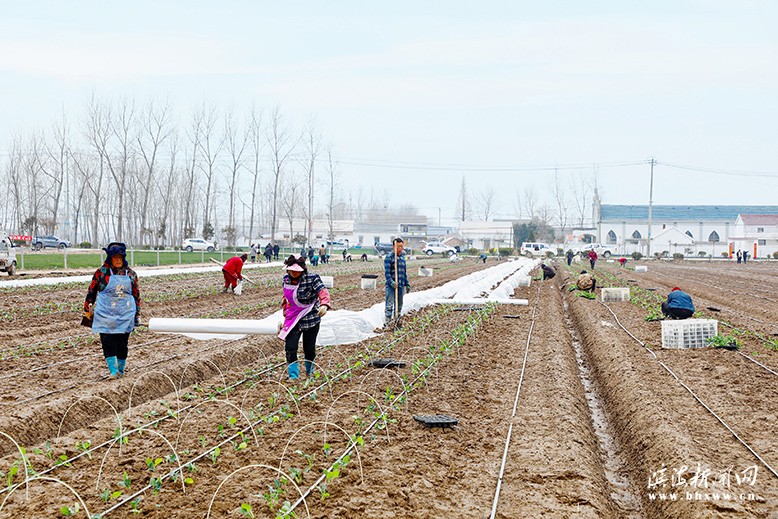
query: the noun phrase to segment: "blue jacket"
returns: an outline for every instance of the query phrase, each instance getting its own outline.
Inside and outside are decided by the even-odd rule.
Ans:
[[[386,285],[390,287],[395,278],[394,265],[395,257],[395,253],[393,252],[386,255],[384,262]],[[397,259],[398,283],[400,287],[410,287],[407,277],[406,268],[405,254],[403,251]]]
[[[670,293],[667,298],[667,306],[670,308],[686,309],[691,310],[693,313],[695,310],[691,297],[686,293],[679,290],[675,290]]]

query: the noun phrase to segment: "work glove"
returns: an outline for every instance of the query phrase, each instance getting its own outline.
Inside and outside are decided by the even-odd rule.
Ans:
[[[410,285],[406,285],[405,288],[405,293],[409,293],[411,292],[411,288]]]
[[[134,321],[134,326],[137,327],[140,325],[140,314],[138,313],[136,313]]]
[[[277,327],[278,332],[279,332],[283,329],[284,323],[285,322],[279,321]]]
[[[89,310],[85,310],[84,313],[84,317],[89,320],[92,320],[94,315],[93,311]]]
[[[390,284],[390,288],[394,290],[397,286],[396,282],[395,281],[391,281]]]
[[[322,317],[327,313],[328,309],[326,306],[320,306],[317,313],[318,317]]]

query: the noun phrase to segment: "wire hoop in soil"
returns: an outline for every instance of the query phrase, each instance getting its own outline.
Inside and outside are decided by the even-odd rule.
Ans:
[[[150,429],[134,429],[114,438],[106,450],[101,462],[96,481],[95,489],[99,492],[99,483],[104,466],[111,449],[117,441],[121,442],[123,438],[127,437],[134,432],[139,434],[148,433],[158,436],[169,446],[178,466],[178,472],[180,476],[182,487],[182,492],[185,493],[185,484],[183,474],[183,468],[180,462],[181,458],[177,451],[170,442],[167,437],[158,431]]]
[[[115,407],[107,400],[105,398],[95,395],[88,395],[80,398],[74,402],[68,407],[61,420],[57,432],[56,439],[60,439],[61,430],[64,422],[69,412],[75,405],[84,400],[96,399],[105,402],[112,410],[117,420],[118,425],[119,429],[119,434],[121,435],[123,431],[121,418]],[[120,447],[121,450],[121,444]]]
[[[184,365],[179,380],[179,384],[178,389],[180,393],[183,387],[183,379],[186,372],[188,368],[199,362],[203,362],[211,365],[216,368],[220,375],[223,383],[223,387],[227,387],[226,379],[223,372],[216,363],[209,359],[204,359],[200,360],[193,360],[189,362]],[[228,400],[228,395],[224,397]]]
[[[400,382],[403,392],[407,391],[407,388],[403,379],[399,374],[392,370],[386,370],[382,369],[380,370],[372,370],[362,376],[359,385],[359,390],[363,391],[363,385],[367,378],[372,376],[375,378],[384,374],[390,374],[395,376]],[[406,397],[405,402],[405,410],[407,413],[408,407],[408,400]],[[373,387],[375,388],[379,382],[376,380]]]
[[[339,346],[335,345],[331,347],[330,347],[325,351],[328,353],[334,353],[340,355],[344,360],[346,364],[346,368],[348,369],[352,368],[348,358],[343,352],[339,351],[338,347]],[[328,368],[330,366],[331,360],[330,358],[330,363],[327,364]],[[324,365],[324,363],[321,364]]]
[[[219,491],[226,482],[233,476],[243,471],[254,468],[260,468],[270,470],[282,476],[292,483],[300,495],[306,511],[307,517],[310,519],[310,512],[304,494],[291,476],[279,469],[268,465],[260,464],[251,464],[240,468],[234,471],[225,477],[219,485],[212,496],[206,515],[206,519],[210,518],[213,505],[216,497]]]
[[[329,407],[325,416],[325,422],[330,422],[329,418],[332,410],[338,400],[347,395],[352,394],[356,394],[357,396],[356,406],[358,411],[361,407],[360,402],[361,395],[365,395],[374,402],[383,416],[385,412],[377,399],[368,393],[360,390],[351,390],[340,394],[339,396],[335,398]],[[387,442],[390,443],[390,435],[388,425],[386,428],[387,438]],[[325,429],[325,438],[326,436],[326,427]]]
[[[218,399],[210,399],[199,403],[189,410],[183,420],[179,422],[179,428],[176,436],[175,447],[178,448],[179,439],[185,423],[189,416],[201,406],[207,404],[224,404],[236,409],[246,421],[252,433],[256,446],[259,446],[258,440],[251,421],[245,413],[237,406],[231,402],[225,399],[222,400]]]
[[[253,389],[257,388],[261,384],[266,383],[271,384],[275,384],[279,386],[288,393],[290,399],[294,404],[297,410],[297,415],[302,417],[302,416],[297,400],[294,395],[289,388],[285,386],[280,382],[276,380],[270,379],[260,379],[253,385],[247,390],[243,397],[241,404],[241,408],[245,408],[245,404],[246,398],[250,393]]]
[[[174,390],[176,398],[177,405],[176,420],[179,421],[178,415],[181,409],[181,404],[178,389],[170,376],[169,376],[163,372],[156,370],[152,370],[144,373],[139,376],[134,382],[131,388],[129,399],[129,403],[127,412],[128,416],[131,416],[132,410],[132,398],[134,390],[136,386],[140,381],[140,380],[149,375],[156,374],[162,375],[164,377],[169,381]]]
[[[61,485],[67,488],[72,494],[76,496],[88,518],[94,517],[90,514],[86,504],[78,492],[72,487],[60,479],[48,476],[41,476],[39,475],[25,481],[26,484],[36,481],[50,481]],[[11,489],[5,497],[2,503],[0,503],[0,512],[1,512],[9,498],[20,486],[16,486]],[[29,496],[27,494],[26,499],[28,500]]]
[[[353,448],[357,455],[357,459],[359,467],[361,483],[364,483],[363,469],[361,460],[361,456],[359,452],[358,445],[354,439],[349,435],[347,431],[338,425],[332,422],[320,421],[315,421],[304,425],[297,429],[288,440],[280,458],[278,468],[281,469],[286,453],[294,438],[304,430],[314,426],[320,425],[324,425],[324,442],[327,443],[327,427],[331,425],[343,433],[347,441],[347,445],[349,445]]]
[[[7,438],[15,445],[21,456],[22,462],[25,472],[25,499],[29,499],[28,488],[29,477],[28,468],[29,462],[25,454],[25,452],[13,437],[4,432],[0,431],[0,435]],[[11,491],[15,490],[20,485],[16,485]],[[2,505],[0,505],[0,510],[2,510]],[[4,499],[3,504],[6,503]]]

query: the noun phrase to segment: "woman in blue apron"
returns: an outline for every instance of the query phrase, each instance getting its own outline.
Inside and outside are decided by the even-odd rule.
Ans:
[[[105,262],[95,273],[87,294],[85,304],[85,316],[92,321],[92,332],[100,334],[103,351],[109,371],[110,378],[116,378],[124,375],[127,356],[129,335],[138,324],[140,312],[140,298],[136,273],[128,265],[126,259],[126,247],[124,243],[113,242],[104,249],[107,255]]]
[[[292,255],[284,262],[287,273],[283,279],[283,288],[284,296],[282,304],[284,319],[278,337],[285,342],[285,349],[289,379],[294,380],[299,378],[299,365],[297,359],[298,343],[302,335],[306,375],[311,376],[314,370],[313,362],[316,356],[315,345],[321,319],[331,306],[329,294],[318,274],[309,274],[306,268],[304,255],[299,258]]]

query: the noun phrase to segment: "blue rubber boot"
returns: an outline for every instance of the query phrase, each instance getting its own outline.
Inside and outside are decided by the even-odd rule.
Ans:
[[[299,365],[298,361],[288,365],[287,369],[288,371],[288,376],[290,380],[294,380],[299,378]]]
[[[314,371],[314,366],[313,361],[305,360],[304,362],[306,374],[311,377]]]
[[[118,374],[117,357],[113,356],[106,358],[106,362],[109,370],[109,374],[110,378],[116,378],[117,374]]]
[[[125,372],[125,369],[126,359],[117,359],[117,363],[118,373],[119,376],[124,376]]]

